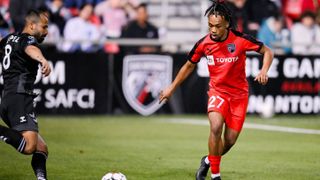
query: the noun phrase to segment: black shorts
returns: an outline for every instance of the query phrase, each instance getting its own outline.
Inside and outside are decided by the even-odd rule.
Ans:
[[[25,94],[21,94],[15,93],[17,94],[8,94],[3,97],[1,102],[0,109],[0,114],[3,120],[9,127],[18,131],[34,131],[38,132],[38,125],[34,110],[33,102],[34,96],[29,95]]]

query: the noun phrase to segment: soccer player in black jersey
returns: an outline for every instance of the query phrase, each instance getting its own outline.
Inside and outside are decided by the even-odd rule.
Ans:
[[[39,63],[41,66],[41,71],[44,76],[48,76],[51,71],[48,62],[39,48],[39,43],[42,43],[48,32],[48,18],[46,13],[34,10],[30,10],[25,18],[25,25],[22,32],[11,34],[2,39],[0,43],[0,49],[2,57],[2,73],[4,81],[4,88],[2,94],[2,99],[0,109],[0,115],[9,128],[0,125],[0,139],[14,147],[18,152],[29,155],[33,155],[31,163],[33,169],[38,180],[47,180],[46,165],[46,161],[48,154],[48,149],[45,142],[38,132],[38,126],[34,111],[33,100],[36,96],[34,92],[34,83],[37,73]]]

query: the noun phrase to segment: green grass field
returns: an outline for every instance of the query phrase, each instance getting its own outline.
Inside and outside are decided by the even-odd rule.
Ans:
[[[47,142],[50,154],[47,163],[48,174],[50,180],[100,180],[105,173],[112,171],[119,171],[125,174],[129,180],[193,180],[195,171],[198,167],[200,158],[207,153],[207,138],[209,130],[208,126],[179,123],[172,123],[169,119],[195,119],[201,121],[206,120],[206,116],[192,116],[154,116],[150,117],[130,116],[102,116],[70,117],[39,117],[40,132]],[[221,166],[221,172],[223,180],[258,180],[263,179],[290,180],[307,180],[320,179],[320,134],[300,134],[284,132],[277,132],[252,129],[244,129],[236,145],[223,159]],[[30,164],[31,156],[20,155],[11,147],[0,141],[0,180],[28,180],[35,179]],[[282,116],[267,120],[263,120],[250,115],[245,122],[320,130],[320,116]]]

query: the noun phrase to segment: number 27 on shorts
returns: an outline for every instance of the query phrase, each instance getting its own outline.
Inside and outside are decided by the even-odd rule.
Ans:
[[[210,96],[208,104],[208,109],[213,108],[220,108],[223,104],[225,100],[219,96],[217,95],[214,95]]]

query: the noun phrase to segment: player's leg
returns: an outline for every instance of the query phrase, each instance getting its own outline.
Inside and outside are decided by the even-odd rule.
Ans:
[[[230,128],[226,126],[225,125],[224,136],[224,140],[223,138],[220,142],[219,149],[219,154],[223,155],[227,153],[233,146],[236,142],[238,137],[240,134],[240,132]],[[200,166],[202,169],[206,169],[208,166],[209,168],[209,161],[207,156],[204,156],[201,160]]]
[[[245,120],[248,102],[248,98],[247,97],[243,98],[231,99],[229,103],[230,105],[230,114],[228,119],[226,119],[225,123],[225,127],[223,145],[221,149],[222,155],[226,154],[233,146],[236,142],[239,136],[243,126]]]
[[[0,125],[0,139],[12,146],[19,152],[25,154],[31,154],[36,150],[37,140],[38,133],[35,131],[22,131],[22,133],[19,129],[21,128],[18,128],[18,130],[14,128],[8,128]]]
[[[47,176],[46,169],[46,161],[48,154],[48,149],[46,144],[42,137],[37,133],[36,132],[36,136],[32,136],[34,137],[31,139],[35,141],[31,141],[32,147],[32,151],[30,151],[30,153],[32,152],[33,156],[31,162],[32,167],[36,176],[38,180],[46,180]],[[24,98],[25,104],[25,116],[27,120],[28,124],[24,128],[38,132],[38,128],[37,119],[34,112],[33,103],[33,97],[28,96]]]
[[[210,124],[210,131],[208,143],[209,149],[209,157],[203,157],[200,164],[200,167],[196,173],[196,180],[205,180],[208,170],[211,164],[211,170],[214,177],[219,176],[220,172],[220,165],[222,149],[222,141],[221,136],[223,129],[224,119],[228,116],[229,108],[228,98],[223,95],[218,93],[213,90],[208,90],[208,107],[207,111]],[[211,163],[212,160],[212,165]]]
[[[37,132],[31,131],[26,131],[22,132],[22,133],[14,129],[12,129],[2,126],[0,126],[0,136],[3,141],[9,144],[19,151],[20,153],[27,154],[34,154],[32,153],[36,150],[37,144]]]
[[[31,164],[34,170],[38,180],[46,180],[46,160],[48,152],[47,147],[43,139],[38,133],[38,127],[37,120],[34,113],[33,106],[33,97],[31,96],[19,94],[16,94],[5,97],[2,102],[0,110],[2,118],[4,119],[4,121],[10,128],[0,126],[0,134],[5,134],[5,141],[13,146],[20,152],[26,154],[33,154]]]
[[[35,174],[38,179],[39,180],[46,180],[47,178],[46,164],[46,160],[48,156],[48,149],[46,144],[43,138],[38,134],[38,141],[36,150],[33,154],[31,164]]]
[[[15,149],[21,153],[25,153],[24,152],[26,145],[27,144],[25,139],[19,131],[5,127],[0,125],[0,139],[2,140],[6,143],[10,145],[15,148]]]
[[[235,144],[240,133],[240,132],[230,128],[226,126],[225,125],[224,138],[223,143],[221,147],[222,147],[221,150],[220,149],[222,155],[226,154],[233,146]]]
[[[210,124],[210,132],[208,142],[209,152],[208,159],[210,163],[211,173],[212,173],[211,177],[212,179],[216,178],[220,178],[220,169],[221,153],[220,148],[221,150],[222,140],[221,136],[222,134],[224,122],[224,118],[221,113],[217,112],[210,112],[208,115],[209,120]]]
[[[36,151],[38,140],[38,133],[35,131],[23,131],[22,134],[26,142],[25,148],[24,149],[22,153],[28,155],[32,154]]]
[[[0,139],[15,148],[18,152],[23,153],[24,153],[26,145],[29,140],[30,139],[25,139],[20,130],[18,129],[13,128],[11,127],[17,126],[25,124],[27,122],[25,118],[21,116],[18,115],[20,115],[19,110],[24,108],[22,107],[24,106],[19,106],[19,102],[17,105],[18,99],[19,97],[16,95],[11,95],[7,96],[3,96],[0,108],[0,113],[2,120],[6,123],[8,127],[2,126],[0,124]],[[30,148],[28,145],[28,149]],[[11,111],[14,110],[14,112]]]
[[[16,140],[18,142],[18,135],[22,139],[21,142],[23,142],[19,148],[18,146],[18,151],[24,154],[33,154],[37,147],[38,135],[38,126],[37,121],[33,112],[33,96],[22,94],[12,94],[4,97],[1,106],[2,107],[1,111],[1,115],[4,120],[9,127],[11,132],[15,132]]]

